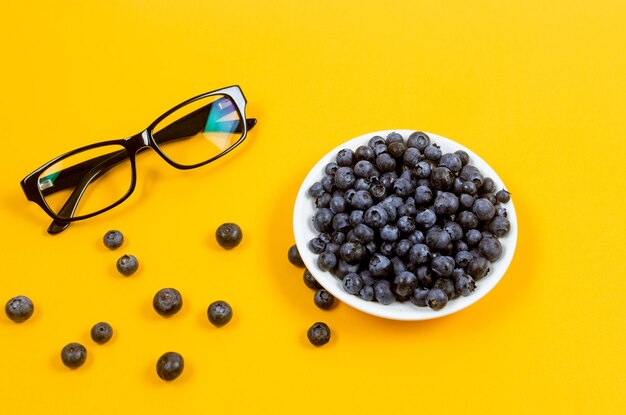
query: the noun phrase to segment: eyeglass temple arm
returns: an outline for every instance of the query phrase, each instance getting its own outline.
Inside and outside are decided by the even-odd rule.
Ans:
[[[127,155],[126,151],[120,150],[89,159],[68,168],[60,171],[54,181],[54,186],[41,191],[44,196],[75,186],[88,171],[106,160],[112,160],[111,156],[118,154]],[[190,118],[195,112],[184,117],[160,131],[154,134],[154,139],[157,144],[165,144],[174,141],[188,138],[203,129],[191,129],[189,126]],[[256,118],[246,119],[247,129],[250,130],[256,125]],[[239,132],[243,131],[239,122],[234,131]],[[237,121],[223,121],[218,124],[223,125],[227,123],[237,123]],[[110,167],[113,167],[126,158],[126,157],[114,162]],[[138,150],[142,152],[145,148]]]

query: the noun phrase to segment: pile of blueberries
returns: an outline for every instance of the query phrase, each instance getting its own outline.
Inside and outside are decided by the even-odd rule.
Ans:
[[[443,154],[439,146],[424,132],[413,132],[405,142],[401,134],[393,132],[386,137],[376,136],[355,150],[345,148],[338,152],[335,161],[325,165],[325,176],[308,189],[308,194],[315,199],[316,212],[312,222],[319,235],[308,242],[309,249],[316,254],[319,268],[332,273],[342,280],[345,291],[368,301],[376,301],[386,305],[398,301],[410,301],[417,306],[441,310],[451,299],[469,295],[475,290],[476,282],[487,275],[491,263],[502,256],[502,247],[498,238],[509,233],[510,225],[504,204],[510,201],[509,191],[497,189],[493,179],[482,175],[478,169],[469,163],[469,155],[463,150]]]

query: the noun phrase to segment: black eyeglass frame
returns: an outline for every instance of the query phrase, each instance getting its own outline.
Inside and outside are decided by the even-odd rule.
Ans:
[[[168,163],[177,169],[186,170],[196,168],[212,162],[227,154],[242,143],[247,136],[247,132],[255,126],[257,119],[246,119],[245,108],[247,101],[241,89],[238,84],[201,94],[191,98],[179,104],[167,111],[150,124],[146,129],[139,133],[124,139],[102,141],[67,152],[51,160],[35,170],[24,178],[20,183],[27,199],[39,205],[54,221],[48,229],[49,233],[53,234],[58,233],[67,228],[71,222],[87,219],[106,212],[124,202],[133,192],[136,186],[136,153],[151,147]],[[131,167],[131,183],[125,195],[112,204],[95,212],[74,217],[73,213],[78,205],[73,206],[70,217],[59,217],[47,204],[38,183],[38,179],[47,168],[65,158],[91,149],[113,145],[120,145],[126,150],[126,156],[117,161],[113,160],[109,164],[89,178],[84,187],[76,197],[76,203],[89,183],[128,157]],[[185,165],[177,163],[169,158],[160,148],[158,143],[154,136],[154,128],[168,116],[189,104],[204,98],[217,95],[223,95],[231,99],[239,116],[242,135],[235,143],[217,155],[205,161],[191,165]],[[90,163],[89,159],[79,164]],[[112,153],[104,156],[116,156]],[[83,171],[89,165],[82,167]],[[73,166],[67,170],[77,167]]]

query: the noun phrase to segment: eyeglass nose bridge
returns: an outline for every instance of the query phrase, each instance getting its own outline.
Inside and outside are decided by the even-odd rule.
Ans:
[[[136,152],[140,150],[151,146],[150,141],[150,136],[148,130],[148,128],[140,133],[134,135],[126,139],[126,140],[130,142],[132,147]]]

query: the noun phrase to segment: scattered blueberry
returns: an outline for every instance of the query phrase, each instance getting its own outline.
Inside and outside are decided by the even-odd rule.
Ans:
[[[331,332],[329,328],[325,323],[321,322],[316,322],[308,329],[307,333],[308,341],[315,346],[321,346],[327,344],[329,341],[331,336]]]
[[[5,308],[5,312],[9,319],[17,323],[21,323],[29,319],[32,315],[34,311],[34,306],[32,302],[28,297],[20,295],[12,298],[7,302]]]
[[[75,369],[81,366],[85,363],[87,355],[87,351],[85,347],[78,343],[69,343],[62,349],[61,354],[61,359],[64,365],[69,368]]]
[[[170,381],[174,380],[179,377],[182,373],[184,369],[184,360],[182,356],[178,353],[174,352],[167,352],[160,357],[157,362],[156,367],[157,374],[162,380],[166,381]]]
[[[110,324],[103,322],[99,322],[92,327],[91,332],[91,337],[93,341],[99,344],[104,344],[108,342],[111,338],[113,334],[113,330]]]
[[[296,245],[294,244],[289,248],[288,253],[288,260],[294,265],[298,267],[305,267],[305,265],[300,255]]]
[[[124,240],[123,234],[117,230],[110,230],[104,235],[103,239],[104,245],[108,248],[112,250],[119,248],[123,244]]]
[[[241,229],[237,224],[231,223],[224,223],[217,228],[216,233],[216,237],[218,244],[222,247],[226,249],[231,249],[239,245],[242,239],[242,233]]]
[[[215,301],[209,305],[207,312],[208,318],[211,324],[217,327],[221,327],[225,325],[231,321],[233,314],[232,308],[227,302],[223,301]]]
[[[138,268],[139,264],[137,259],[134,255],[126,254],[118,259],[116,265],[118,272],[127,277],[133,274]]]
[[[158,291],[155,295],[153,299],[153,307],[157,313],[164,317],[168,317],[173,315],[179,312],[182,307],[183,303],[182,297],[179,291],[173,288],[165,288]]]
[[[334,304],[334,300],[335,300],[334,296],[324,289],[320,288],[315,292],[314,297],[314,302],[317,307],[323,310],[329,310]]]

